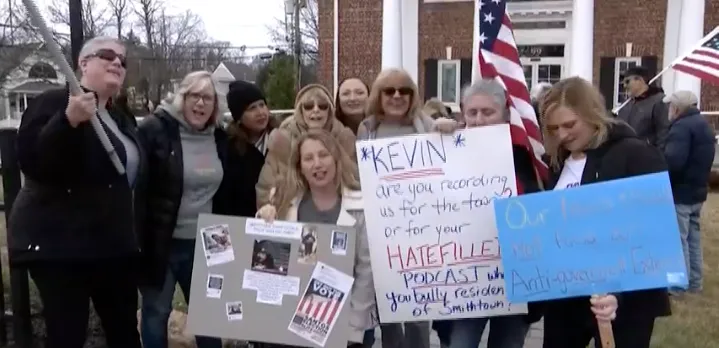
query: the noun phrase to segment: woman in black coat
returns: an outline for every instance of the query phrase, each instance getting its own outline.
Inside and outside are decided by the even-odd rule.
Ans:
[[[599,91],[588,82],[580,78],[570,78],[557,83],[547,94],[540,111],[545,117],[544,134],[545,146],[553,173],[549,188],[556,190],[561,190],[583,185],[666,171],[667,167],[662,154],[657,149],[638,137],[628,125],[613,118],[605,109],[603,99]],[[655,318],[672,314],[666,288],[610,294],[594,298],[580,297],[544,302],[544,348],[585,348],[592,337],[598,342],[597,321],[611,321],[617,348],[649,348]]]
[[[17,138],[17,151],[19,163],[26,180],[14,203],[9,222],[9,250],[11,263],[25,265],[39,290],[47,331],[46,348],[82,348],[86,338],[90,299],[102,321],[108,346],[112,348],[140,348],[137,326],[137,285],[134,264],[139,253],[140,230],[137,223],[143,218],[134,211],[142,212],[142,190],[146,170],[145,157],[135,130],[133,117],[112,106],[109,99],[121,89],[126,72],[125,47],[114,38],[96,37],[87,42],[79,54],[79,66],[82,73],[81,84],[87,93],[70,97],[68,89],[50,90],[38,96],[23,115]],[[124,175],[118,173],[89,122],[92,117],[98,117],[125,169]]]
[[[155,114],[143,121],[139,128],[144,147],[148,155],[148,169],[147,211],[144,226],[147,233],[143,242],[143,259],[144,281],[140,289],[142,293],[142,340],[145,348],[159,348],[167,346],[167,326],[176,284],[180,286],[188,302],[193,266],[193,260],[198,231],[197,221],[199,214],[206,213],[250,217],[256,214],[254,188],[263,163],[263,156],[250,144],[245,144],[249,150],[241,157],[219,124],[219,103],[217,91],[210,73],[203,71],[189,73],[179,85],[177,93],[170,99],[159,106]],[[221,347],[221,340],[217,338],[197,336],[196,340],[198,348],[210,348]]]

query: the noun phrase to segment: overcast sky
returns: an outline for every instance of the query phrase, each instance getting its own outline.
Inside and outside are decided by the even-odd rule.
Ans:
[[[284,11],[284,0],[165,0],[167,13],[177,13],[189,10],[197,14],[203,19],[206,30],[211,37],[217,40],[230,41],[233,46],[264,46],[272,44],[267,27],[275,25],[277,18],[282,18]],[[35,0],[40,8],[46,8],[54,0]],[[94,0],[99,4],[104,4],[107,0]]]

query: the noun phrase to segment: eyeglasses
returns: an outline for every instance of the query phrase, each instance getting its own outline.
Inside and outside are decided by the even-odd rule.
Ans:
[[[197,102],[201,99],[205,104],[209,104],[214,102],[215,98],[215,96],[211,95],[205,95],[198,93],[187,93],[186,98],[187,99],[192,103],[196,103]]]
[[[319,102],[307,101],[302,104],[302,108],[306,111],[310,111],[314,109],[316,105],[319,109],[319,110],[324,111],[328,110],[329,108],[329,103],[323,102]]]
[[[123,68],[127,67],[126,57],[123,55],[118,53],[111,49],[100,49],[95,52],[85,57],[88,58],[99,58],[106,61],[111,62],[116,61],[114,60],[119,58],[120,63]]]
[[[386,87],[388,88],[383,88],[382,91],[386,96],[394,96],[398,91],[401,96],[413,95],[413,89],[409,87],[401,87],[397,88],[393,87]]]

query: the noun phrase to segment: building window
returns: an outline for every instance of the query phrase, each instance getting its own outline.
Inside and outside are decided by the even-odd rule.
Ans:
[[[626,101],[629,96],[627,91],[625,91],[622,79],[621,78],[622,73],[631,68],[637,66],[641,66],[641,57],[619,57],[615,59],[614,76],[614,83],[613,104],[615,107],[620,105]]]
[[[47,63],[43,62],[38,62],[31,67],[28,74],[28,78],[49,79],[58,79],[57,74],[55,70],[52,66]]]
[[[459,104],[460,78],[461,60],[440,60],[438,63],[438,71],[437,75],[438,79],[438,97],[443,103]]]

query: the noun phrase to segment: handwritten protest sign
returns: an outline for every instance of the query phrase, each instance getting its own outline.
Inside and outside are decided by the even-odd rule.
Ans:
[[[553,191],[495,201],[495,211],[506,281],[508,298],[512,301],[525,302],[572,297],[595,294],[678,286],[687,287],[686,271],[670,184],[667,173],[659,173],[577,187],[560,191]]]
[[[515,196],[516,190],[512,151],[508,126],[503,125],[459,131],[452,135],[428,134],[357,142],[357,149],[368,230],[371,258],[381,322],[398,322],[490,316],[514,313],[526,313],[526,305],[510,305],[505,299],[504,276],[499,259],[500,253],[492,205],[494,199]]]

